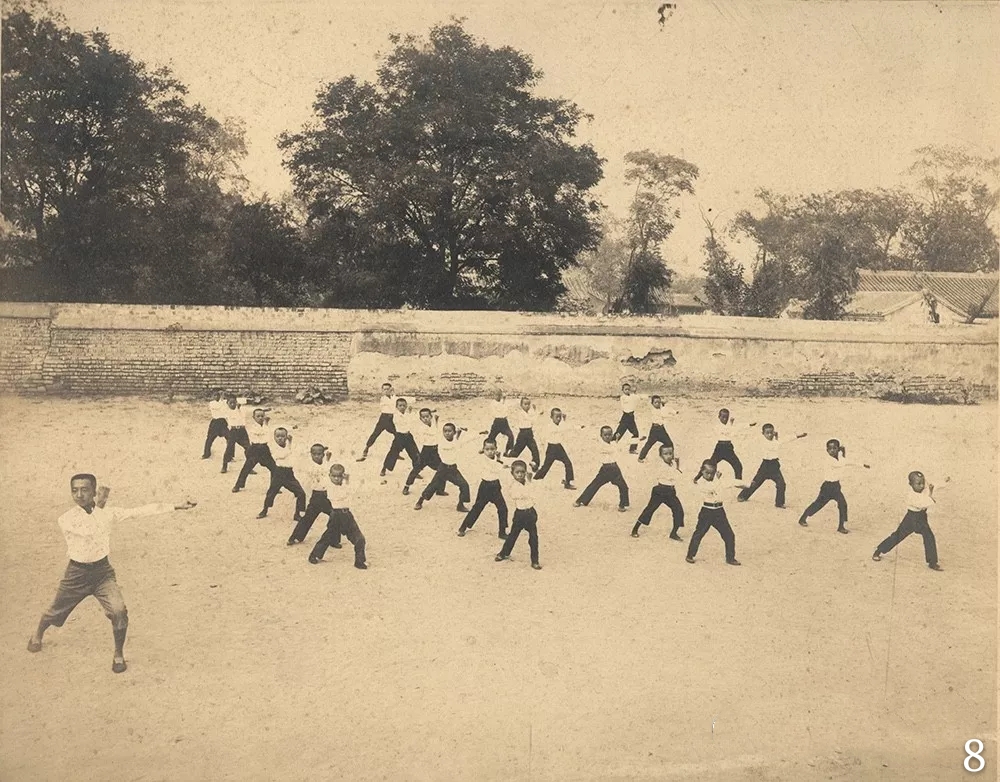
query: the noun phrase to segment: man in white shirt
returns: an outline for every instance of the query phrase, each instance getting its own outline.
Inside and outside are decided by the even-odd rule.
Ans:
[[[458,467],[458,460],[460,445],[459,439],[461,434],[466,429],[460,429],[450,422],[443,426],[442,431],[443,438],[438,443],[438,452],[439,462],[433,478],[424,489],[414,507],[415,510],[421,510],[424,502],[429,501],[435,493],[443,495],[445,484],[450,482],[459,488],[459,500],[455,510],[468,513],[469,509],[466,504],[470,499],[470,487]]]
[[[235,395],[228,395],[226,399],[227,408],[224,412],[228,428],[227,443],[223,458],[221,473],[227,473],[229,463],[234,460],[236,443],[243,448],[245,454],[250,445],[246,429],[246,417],[243,409]]]
[[[211,448],[215,440],[219,437],[225,438],[228,433],[228,426],[226,420],[227,405],[221,390],[217,390],[214,394],[214,398],[208,402],[210,420],[202,458],[208,460],[211,456]]]
[[[521,460],[515,460],[510,467],[513,480],[507,481],[505,490],[514,508],[511,530],[495,560],[499,562],[508,560],[522,530],[527,531],[529,538],[529,549],[532,569],[540,570],[537,524],[536,491],[527,472],[527,465]]]
[[[602,426],[600,432],[600,442],[598,446],[598,454],[602,463],[596,476],[586,488],[574,504],[575,507],[587,506],[601,488],[608,483],[615,485],[619,491],[619,511],[624,512],[629,506],[629,488],[627,484],[617,461],[625,446],[630,446],[635,443],[628,441],[615,441],[614,432],[610,426]]]
[[[718,411],[717,421],[715,425],[717,440],[714,450],[709,460],[717,465],[722,461],[726,462],[734,469],[734,477],[736,481],[742,480],[743,468],[742,464],[735,452],[731,437],[731,433],[735,420],[728,409],[723,408]]]
[[[294,474],[294,466],[292,462],[292,436],[285,427],[278,427],[274,432],[273,438],[274,442],[270,452],[275,466],[271,473],[271,481],[265,496],[264,505],[257,518],[261,519],[266,517],[281,489],[285,488],[293,494],[296,500],[295,512],[292,520],[298,522],[306,507],[306,498],[304,490]]]
[[[353,502],[353,493],[348,485],[349,477],[341,464],[332,464],[328,474],[328,526],[307,559],[312,564],[319,564],[329,547],[341,548],[340,539],[343,534],[353,545],[355,553],[355,568],[364,570],[368,567],[366,561],[366,541],[350,509]]]
[[[310,457],[295,467],[305,491],[309,492],[309,499],[305,510],[286,543],[290,546],[302,542],[310,530],[315,520],[320,514],[329,512],[329,468],[327,464],[333,455],[326,446],[320,443],[314,443],[310,448]]]
[[[781,445],[777,431],[771,423],[765,423],[762,427],[764,442],[762,446],[762,461],[750,485],[741,490],[737,498],[739,502],[745,502],[762,486],[764,482],[770,480],[774,482],[776,487],[775,508],[785,508],[786,483],[781,471],[780,459]],[[796,435],[795,440],[806,438],[807,432]]]
[[[246,480],[255,466],[261,464],[268,470],[272,477],[275,469],[275,464],[269,445],[271,434],[266,408],[257,408],[253,411],[252,420],[247,423],[246,432],[249,442],[245,450],[246,458],[231,492],[237,493],[245,487]]]
[[[369,451],[383,432],[395,434],[394,415],[397,398],[394,394],[393,387],[390,383],[382,383],[380,402],[380,414],[374,429],[364,447],[362,455],[356,461],[364,461],[367,457]]]
[[[817,498],[803,512],[798,522],[803,527],[808,526],[807,519],[817,513],[827,504],[832,501],[836,503],[838,508],[838,524],[837,533],[848,534],[846,526],[848,518],[848,507],[846,499],[842,491],[841,482],[845,469],[858,466],[847,460],[846,450],[837,439],[829,439],[826,444],[826,459],[824,459],[823,480]],[[870,465],[863,464],[864,469],[869,469]]]
[[[565,424],[566,416],[559,408],[553,408],[550,412],[550,418],[541,429],[541,434],[546,443],[544,463],[532,478],[536,480],[543,480],[556,460],[564,464],[565,478],[562,483],[566,489],[574,490],[573,481],[574,475],[573,466],[563,444],[563,435],[566,430]]]
[[[112,624],[115,647],[112,669],[114,673],[122,673],[128,668],[123,655],[128,623],[128,613],[109,558],[111,525],[120,521],[195,507],[196,503],[188,501],[177,505],[158,503],[130,509],[104,507],[111,489],[103,487],[98,491],[96,477],[91,474],[76,474],[71,479],[71,493],[76,506],[59,517],[58,522],[66,540],[69,562],[52,605],[43,615],[37,628],[27,645],[30,652],[40,652],[44,632],[51,626],[61,627],[78,604],[91,594],[98,600]]]
[[[639,454],[639,461],[643,462],[651,449],[656,445],[674,445],[666,429],[666,421],[668,416],[677,416],[678,410],[665,408],[662,398],[658,395],[654,395],[650,398],[651,410],[651,422],[648,436]]]
[[[498,538],[505,539],[507,535],[508,510],[502,491],[501,479],[507,472],[497,455],[497,443],[488,439],[483,442],[483,457],[476,461],[480,476],[480,481],[475,502],[463,520],[458,531],[458,536],[465,536],[467,530],[472,529],[487,504],[494,504],[498,512],[499,529]]]
[[[392,472],[402,452],[405,451],[411,460],[411,466],[414,470],[418,469],[419,459],[419,452],[412,433],[414,427],[419,421],[411,410],[406,399],[397,396],[395,401],[394,426],[395,430],[392,443],[385,457],[379,477],[384,477],[387,472]]]
[[[930,506],[937,504],[934,497],[935,485],[927,483],[924,473],[914,470],[908,474],[909,487],[905,494],[906,514],[896,530],[879,544],[871,558],[875,561],[880,561],[882,556],[890,552],[900,543],[913,533],[920,534],[923,540],[926,561],[929,568],[936,571],[944,570],[939,564],[935,537],[929,526],[927,512]],[[945,478],[945,484],[949,484],[950,478]]]
[[[620,440],[627,433],[631,434],[630,453],[635,453],[638,443],[639,433],[635,418],[636,405],[642,398],[634,394],[631,384],[625,382],[622,386],[622,393],[619,399],[621,414],[620,420],[614,434],[614,440]]]

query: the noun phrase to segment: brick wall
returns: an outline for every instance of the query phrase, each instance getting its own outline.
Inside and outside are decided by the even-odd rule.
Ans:
[[[902,330],[886,323],[839,323],[688,316],[677,318],[597,318],[499,313],[423,312],[98,305],[0,305],[0,391],[25,393],[190,395],[201,397],[211,387],[252,390],[271,398],[289,397],[306,388],[318,388],[333,398],[372,398],[386,379],[401,392],[426,398],[483,397],[500,384],[510,395],[613,396],[623,380],[639,383],[642,390],[677,396],[927,396],[985,399],[997,394],[997,324],[965,327],[910,326]]]

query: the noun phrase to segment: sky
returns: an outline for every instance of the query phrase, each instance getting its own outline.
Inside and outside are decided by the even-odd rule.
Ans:
[[[741,209],[752,207],[757,188],[793,193],[900,185],[916,148],[929,144],[961,144],[980,154],[1000,155],[1000,3],[971,0],[871,0],[751,2],[747,0],[679,0],[662,27],[656,10],[660,2],[505,0],[363,0],[49,0],[74,29],[105,31],[116,47],[151,65],[169,65],[196,101],[218,118],[236,117],[245,121],[250,153],[242,166],[255,194],[279,197],[291,188],[275,139],[281,132],[298,130],[312,118],[312,103],[321,85],[351,74],[371,80],[392,32],[422,34],[453,16],[464,17],[467,30],[493,46],[510,45],[529,55],[543,73],[539,93],[573,100],[594,118],[579,129],[578,140],[589,142],[606,161],[597,196],[617,217],[625,214],[632,190],[623,183],[625,153],[641,149],[683,157],[700,168],[694,195],[680,199],[681,218],[664,249],[671,266],[684,275],[698,271],[705,232],[702,212],[722,227]],[[749,257],[747,246],[734,248],[738,256]]]

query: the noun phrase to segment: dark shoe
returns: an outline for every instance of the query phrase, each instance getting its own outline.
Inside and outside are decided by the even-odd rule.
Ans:
[[[745,502],[749,499],[748,498],[740,496],[737,496],[737,501],[740,502]]]
[[[850,532],[846,528],[841,526],[842,527],[838,527],[837,532],[843,534],[847,534]]]
[[[581,501],[577,501],[575,502],[574,503],[574,507],[585,507],[584,503],[580,502]]]
[[[27,651],[34,653],[40,652],[42,648],[42,642],[37,642],[32,638],[30,638],[27,647]]]
[[[787,507],[787,505],[783,504],[776,504],[775,507],[777,509],[786,509]]]
[[[357,569],[364,570],[368,569],[368,568],[367,564],[363,562],[359,563],[356,562],[354,566]]]
[[[805,519],[801,519],[797,522],[800,526],[807,527],[808,525],[807,521]]]
[[[258,519],[262,519],[267,517],[267,512],[266,510],[262,510],[261,512],[257,514],[256,518]]]
[[[234,486],[232,489],[232,493],[237,493],[241,491],[241,489],[240,487]]]
[[[537,570],[541,570],[542,566],[538,563],[536,562],[531,565],[533,569]]]
[[[456,510],[460,512],[467,513],[469,512],[469,508],[465,505],[466,504],[461,502],[456,506]]]
[[[204,459],[202,460],[211,458],[210,454],[206,455],[204,455],[200,458]]]
[[[422,499],[418,499],[417,503],[415,504],[414,509],[418,511],[422,509],[423,501]]]
[[[728,559],[730,560],[726,560],[727,565],[740,566],[741,564],[738,560],[734,559]]]
[[[338,543],[331,543],[329,547],[337,549],[342,549],[342,544]]]
[[[443,490],[437,492],[437,496],[449,496],[449,493]]]
[[[670,539],[678,541],[681,541],[682,539],[677,533],[671,532],[669,536]]]
[[[223,466],[220,472],[225,475],[228,471],[227,467],[225,466]]]
[[[568,490],[574,490],[577,488],[571,483],[573,482],[564,482],[564,488]]]
[[[295,545],[302,542],[293,537],[289,537],[289,538],[286,543],[287,546],[290,546]]]
[[[646,459],[646,457],[639,457],[638,462],[640,463],[644,463]]]
[[[687,556],[686,559],[687,562],[693,564],[695,563],[695,558],[691,557],[692,556]]]
[[[358,462],[362,462],[366,460],[367,456],[367,454],[363,454],[355,460]]]
[[[404,485],[402,492],[403,495],[409,495],[410,491],[410,487]]]
[[[379,476],[381,477],[385,477],[386,475],[386,468],[385,470],[384,468],[380,470]]]
[[[314,564],[318,564],[322,561],[321,558],[315,556],[311,554],[310,554],[308,558],[309,563]]]
[[[882,558],[880,552],[876,550],[873,554],[872,556],[872,560],[878,562],[876,561],[881,561]]]
[[[618,507],[618,511],[621,512],[625,512],[629,507],[629,505],[625,504],[626,505],[621,505]]]
[[[457,535],[460,537],[464,537],[466,534],[466,528],[462,527],[458,530]]]
[[[943,571],[943,568],[937,563],[933,563],[935,564],[929,564],[928,567],[933,570],[938,571]]]
[[[495,562],[500,562],[508,559],[508,557],[501,554],[497,554],[495,557]]]
[[[636,538],[640,537],[638,531],[632,531],[631,533],[631,537]]]
[[[506,540],[509,534],[505,531],[500,531],[498,534],[498,538],[502,540]]]
[[[127,664],[124,659],[120,661],[117,660],[113,661],[112,671],[117,674],[124,673],[127,669]]]

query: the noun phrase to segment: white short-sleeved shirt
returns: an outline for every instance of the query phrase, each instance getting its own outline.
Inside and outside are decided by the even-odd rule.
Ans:
[[[822,474],[824,482],[840,482],[845,474],[846,469],[852,466],[845,456],[841,456],[837,458],[832,457],[827,454],[823,461],[823,465]]]
[[[515,426],[520,429],[532,429],[538,418],[538,413],[530,408],[527,412],[519,406],[513,413],[512,419]]]
[[[564,435],[567,430],[565,420],[561,421],[558,425],[549,417],[539,426],[541,438],[548,444],[562,444]]]
[[[728,491],[732,486],[732,482],[717,475],[713,481],[708,481],[703,478],[698,481],[695,485],[701,497],[703,503],[710,503],[715,504],[724,502],[724,493]]]
[[[510,504],[512,504],[515,510],[525,510],[534,508],[536,504],[537,490],[531,481],[526,480],[523,484],[512,478],[503,485],[504,496]]]
[[[678,415],[678,410],[662,406],[659,409],[650,405],[650,420],[651,424],[656,424],[664,427],[668,418]]]
[[[327,475],[326,485],[327,497],[333,509],[350,509],[353,498],[353,492],[350,486],[345,483],[338,485],[329,479],[329,475]]]
[[[624,393],[619,396],[620,408],[623,413],[634,413],[638,404],[642,399],[642,397],[633,393],[626,396]]]
[[[509,413],[509,408],[506,400],[491,400],[489,403],[489,410],[494,418],[506,418]]]
[[[438,446],[443,437],[440,427],[435,423],[428,426],[419,421],[413,425],[413,433],[419,447]]]
[[[415,426],[420,425],[419,416],[409,409],[404,413],[400,413],[397,409],[394,414],[394,427],[397,434],[403,434],[412,433]]]
[[[226,414],[229,409],[227,403],[223,400],[211,400],[208,404],[210,415],[212,419],[226,419]]]
[[[458,436],[449,441],[442,435],[441,439],[437,443],[439,456],[443,464],[454,465],[458,463],[460,452],[465,449],[463,444]]]
[[[718,441],[730,441],[732,438],[732,431],[733,427],[732,422],[732,418],[728,419],[728,423],[724,424],[717,418],[715,420],[714,429]]]
[[[656,458],[654,465],[658,483],[663,486],[675,486],[676,482],[682,474],[679,469],[676,460],[669,465],[660,458]]]
[[[262,424],[258,424],[252,419],[247,422],[246,427],[248,438],[251,444],[269,444],[273,429],[268,423]]]
[[[500,480],[509,475],[509,469],[494,459],[489,459],[484,454],[476,463],[476,468],[481,481],[487,482]]]
[[[280,467],[292,467],[292,450],[291,443],[287,441],[285,446],[280,446],[273,440],[269,445],[269,449],[276,465]]]
[[[112,524],[128,519],[160,514],[173,511],[175,507],[171,504],[157,503],[130,509],[115,507],[93,507],[90,514],[78,505],[64,513],[57,520],[66,542],[68,556],[71,560],[84,564],[99,561],[110,554],[110,528]]]
[[[247,423],[247,416],[243,409],[239,407],[230,409],[227,403],[223,417],[227,420],[227,425],[231,428],[245,427]]]
[[[329,482],[329,464],[325,461],[318,464],[310,457],[296,463],[295,472],[298,479],[306,492],[320,491],[327,491]]]
[[[380,398],[380,413],[393,415],[397,413],[395,406],[398,396],[394,395],[388,396],[382,395]]]

